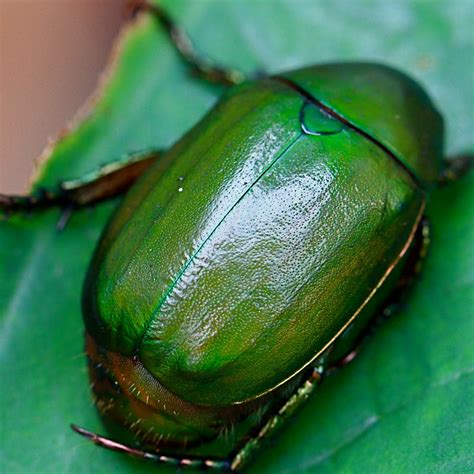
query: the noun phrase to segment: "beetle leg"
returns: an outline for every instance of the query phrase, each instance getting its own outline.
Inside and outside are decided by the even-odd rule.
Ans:
[[[230,86],[243,82],[246,78],[245,74],[238,70],[219,66],[209,59],[197,53],[191,40],[184,30],[177,25],[164,9],[157,4],[146,0],[132,0],[128,2],[128,9],[133,13],[140,11],[144,11],[151,12],[165,30],[176,50],[182,59],[191,69],[194,74],[209,82]]]
[[[261,446],[263,442],[275,433],[308,398],[321,381],[325,371],[324,367],[322,366],[315,366],[310,373],[309,377],[301,384],[297,390],[283,405],[276,414],[272,415],[263,425],[255,436],[246,442],[233,457],[230,466],[232,471],[238,471],[251,459],[254,454]]]
[[[97,445],[118,452],[122,452],[134,457],[149,460],[155,463],[173,465],[177,467],[187,467],[201,469],[213,468],[222,471],[227,471],[231,470],[230,463],[225,460],[217,460],[179,457],[164,455],[157,452],[149,452],[128,446],[97,434],[71,423],[71,428],[77,433],[87,438]]]
[[[6,213],[21,210],[31,210],[58,205],[67,209],[71,209],[89,204],[115,196],[126,190],[154,161],[160,155],[159,151],[133,156],[123,160],[110,163],[95,171],[90,173],[79,179],[62,182],[56,190],[39,190],[36,194],[23,196],[17,195],[8,195],[0,194],[0,211]]]
[[[460,178],[466,174],[474,165],[474,155],[470,154],[463,155],[457,156],[451,159],[447,159],[444,161],[445,165],[444,169],[439,178],[439,181],[441,185],[447,184]]]
[[[235,472],[242,469],[262,445],[264,441],[274,434],[294,413],[308,398],[323,378],[325,370],[322,364],[312,368],[307,377],[292,396],[261,426],[255,436],[246,441],[230,459],[208,459],[196,457],[186,457],[160,454],[160,452],[149,452],[120,443],[87,430],[72,423],[71,428],[77,433],[87,438],[99,446],[115,451],[122,452],[131,456],[152,461],[161,464],[173,465],[177,467],[188,467],[198,469],[212,469]]]

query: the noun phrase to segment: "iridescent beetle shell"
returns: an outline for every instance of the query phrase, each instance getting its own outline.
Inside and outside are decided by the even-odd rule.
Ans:
[[[365,63],[343,63],[311,67],[237,86],[228,91],[218,104],[133,186],[105,230],[89,270],[83,293],[83,308],[94,389],[101,410],[109,421],[130,431],[143,446],[187,453],[209,444],[231,425],[244,424],[243,432],[272,409],[300,383],[307,368],[332,354],[345,354],[378,305],[393,288],[411,247],[424,210],[425,196],[440,174],[443,130],[442,119],[423,90],[412,79],[389,67]],[[226,448],[218,454],[227,457]]]

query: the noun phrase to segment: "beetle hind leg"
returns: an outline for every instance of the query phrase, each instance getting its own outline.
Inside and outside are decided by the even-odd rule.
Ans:
[[[195,48],[192,41],[183,29],[177,25],[165,10],[156,3],[152,3],[148,0],[132,0],[128,2],[128,9],[133,13],[144,11],[152,13],[157,20],[165,30],[170,40],[181,58],[190,68],[194,74],[207,81],[213,83],[229,86],[238,84],[246,80],[246,75],[242,72],[236,69],[223,67],[216,64],[208,58],[198,53]]]
[[[309,397],[322,380],[325,371],[324,364],[315,366],[310,370],[308,375],[284,404],[262,424],[254,436],[245,442],[232,457],[230,467],[232,471],[237,471],[241,469],[253,458],[255,453],[261,448],[265,441],[276,433],[281,427]]]
[[[292,395],[278,408],[269,416],[260,423],[256,431],[239,446],[229,458],[219,459],[212,459],[203,457],[174,455],[148,451],[123,444],[80,427],[71,423],[71,428],[77,433],[101,447],[111,450],[124,453],[136,458],[147,460],[159,464],[165,464],[183,468],[192,468],[206,470],[210,469],[219,471],[236,472],[242,470],[269,438],[275,434],[294,413],[309,397],[322,380],[325,369],[323,360],[320,365],[313,367],[308,371],[306,376],[293,391]]]
[[[201,469],[214,469],[222,471],[231,471],[231,466],[229,461],[225,460],[218,460],[173,456],[165,455],[158,452],[149,452],[120,443],[106,437],[97,434],[87,430],[74,424],[70,424],[73,431],[88,439],[97,445],[107,449],[127,454],[133,457],[148,460],[160,464],[172,465],[178,467],[185,467]]]

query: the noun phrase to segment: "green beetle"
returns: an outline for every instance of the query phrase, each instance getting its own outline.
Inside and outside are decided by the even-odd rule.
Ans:
[[[80,203],[109,196],[140,176],[107,226],[90,266],[82,294],[90,373],[97,406],[120,443],[75,426],[75,430],[102,446],[163,463],[236,470],[243,466],[265,438],[275,431],[308,396],[326,373],[350,359],[364,331],[427,243],[423,219],[426,195],[442,176],[443,122],[427,95],[412,79],[389,67],[366,63],[341,63],[310,67],[233,86],[202,120],[157,161],[153,155],[112,169],[91,184],[69,183],[60,199]],[[156,10],[186,60],[196,62],[194,54],[163,12]],[[237,73],[197,63],[198,71],[221,82],[240,82]]]
[[[97,403],[109,418],[133,431],[143,446],[178,450],[210,443],[232,424],[253,428],[248,419],[258,410],[261,420],[272,416],[298,388],[352,349],[353,340],[382,299],[394,288],[406,257],[415,246],[414,237],[422,219],[426,193],[440,175],[443,128],[442,119],[422,89],[415,82],[393,69],[375,64],[353,63],[315,66],[239,85],[229,90],[216,106],[134,185],[108,225],[90,267],[83,293],[83,312],[88,335],[88,350]],[[230,466],[237,469],[248,453],[242,449],[234,453]],[[214,458],[195,462],[222,467],[228,464]],[[348,329],[359,316],[365,323]]]
[[[154,163],[132,188],[106,229],[88,272],[82,299],[91,376],[97,403],[110,424],[126,428],[140,444],[144,456],[167,462],[235,469],[241,467],[264,435],[300,400],[304,399],[323,373],[351,351],[361,331],[396,284],[409,254],[416,248],[415,236],[422,222],[426,194],[441,174],[443,122],[425,92],[411,79],[393,69],[376,64],[348,63],[316,66],[241,84],[230,89],[213,109],[167,153]],[[238,435],[219,444],[220,434],[231,427]],[[79,429],[102,445],[110,441]],[[134,449],[123,444],[121,449],[134,454]]]

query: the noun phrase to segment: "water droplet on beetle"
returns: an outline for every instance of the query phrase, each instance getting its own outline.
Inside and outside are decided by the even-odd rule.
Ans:
[[[309,102],[305,102],[302,107],[300,114],[301,127],[304,133],[308,135],[320,136],[323,135],[331,135],[339,133],[343,130],[344,126],[342,122],[333,117],[313,103]]]

